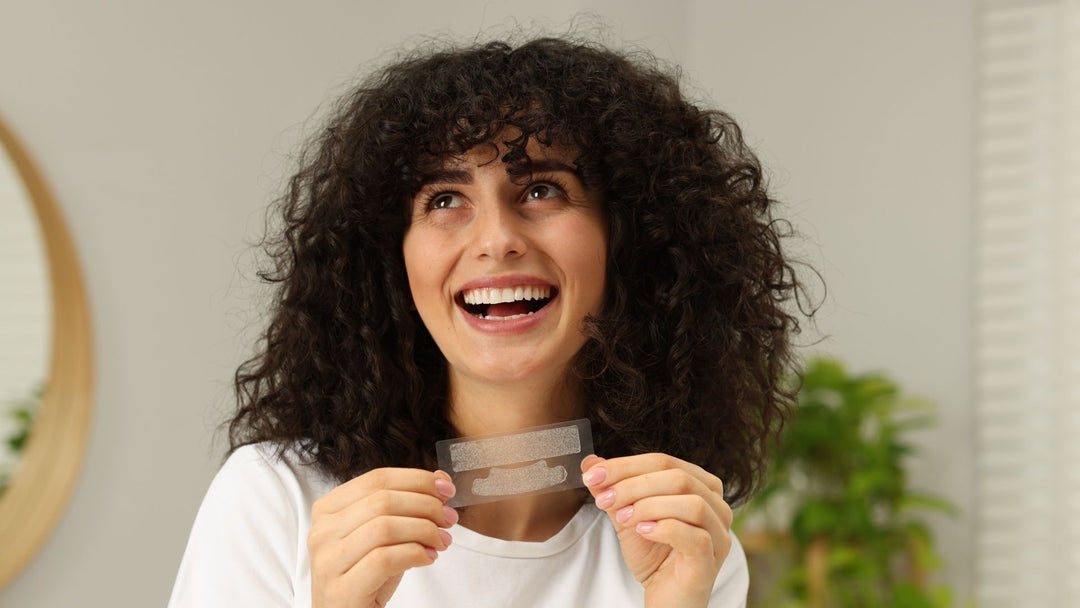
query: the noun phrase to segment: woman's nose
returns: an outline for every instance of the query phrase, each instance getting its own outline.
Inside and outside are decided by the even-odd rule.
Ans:
[[[523,255],[527,251],[527,246],[520,217],[506,204],[494,204],[482,205],[474,223],[473,244],[478,257],[486,257],[496,260]]]

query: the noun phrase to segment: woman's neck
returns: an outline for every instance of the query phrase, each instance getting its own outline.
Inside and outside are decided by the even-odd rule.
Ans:
[[[583,416],[580,391],[563,377],[494,384],[458,376],[451,370],[449,377],[449,392],[448,419],[459,434],[464,437],[517,431],[533,427],[576,419]],[[574,490],[544,494],[527,495],[506,500],[469,506],[461,514],[459,524],[487,536],[509,540],[542,541],[551,537],[565,526],[584,502],[584,494]]]
[[[565,527],[585,502],[586,494],[578,489],[544,494],[524,496],[501,501],[477,504],[464,508],[460,513],[458,524],[486,536],[506,540],[540,542],[550,539]]]
[[[454,429],[462,436],[472,436],[516,431],[532,427],[572,420],[583,416],[580,392],[575,385],[563,376],[495,384],[476,380],[458,375],[451,370],[449,377],[449,399],[447,416]]]

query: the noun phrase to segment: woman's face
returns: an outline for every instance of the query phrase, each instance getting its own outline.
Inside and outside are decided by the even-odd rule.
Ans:
[[[412,296],[419,315],[450,365],[450,373],[489,383],[511,382],[553,373],[561,375],[583,344],[582,321],[587,315],[600,313],[603,304],[606,264],[606,224],[599,194],[584,187],[567,152],[530,143],[530,163],[524,170],[511,168],[500,160],[504,150],[482,145],[460,158],[450,160],[424,184],[412,202],[412,220],[404,238],[403,251]]]

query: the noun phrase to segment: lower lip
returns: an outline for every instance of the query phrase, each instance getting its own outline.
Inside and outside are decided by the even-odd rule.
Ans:
[[[492,334],[520,334],[530,330],[542,322],[557,299],[553,298],[541,309],[531,314],[514,319],[500,320],[483,319],[470,314],[461,307],[457,307],[460,313],[470,327],[482,332]]]

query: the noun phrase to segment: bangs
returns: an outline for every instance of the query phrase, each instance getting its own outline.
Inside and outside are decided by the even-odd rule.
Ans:
[[[371,99],[377,109],[373,126],[380,132],[369,141],[386,142],[396,150],[383,149],[379,155],[394,162],[384,175],[398,177],[403,198],[414,196],[426,176],[478,146],[491,144],[501,151],[500,161],[525,167],[530,161],[526,148],[533,142],[545,147],[563,146],[576,151],[575,161],[584,175],[592,175],[587,160],[596,156],[589,143],[602,139],[596,131],[600,107],[609,105],[611,95],[599,80],[581,77],[597,67],[576,66],[572,60],[552,60],[557,53],[541,44],[515,49],[503,44],[493,44],[468,51],[425,56],[415,61],[417,69],[384,75],[367,90],[377,96],[380,92],[395,91],[394,99]]]
[[[491,148],[490,162],[501,162],[524,171],[533,161],[528,150],[534,144],[547,148],[564,147],[574,151],[574,163],[580,166],[583,160],[579,138],[552,128],[551,112],[532,104],[526,104],[525,108],[516,108],[507,104],[497,112],[487,115],[476,114],[455,116],[429,125],[416,124],[412,139],[418,144],[402,168],[402,177],[407,179],[406,194],[412,196],[429,176],[460,160],[475,148]]]

